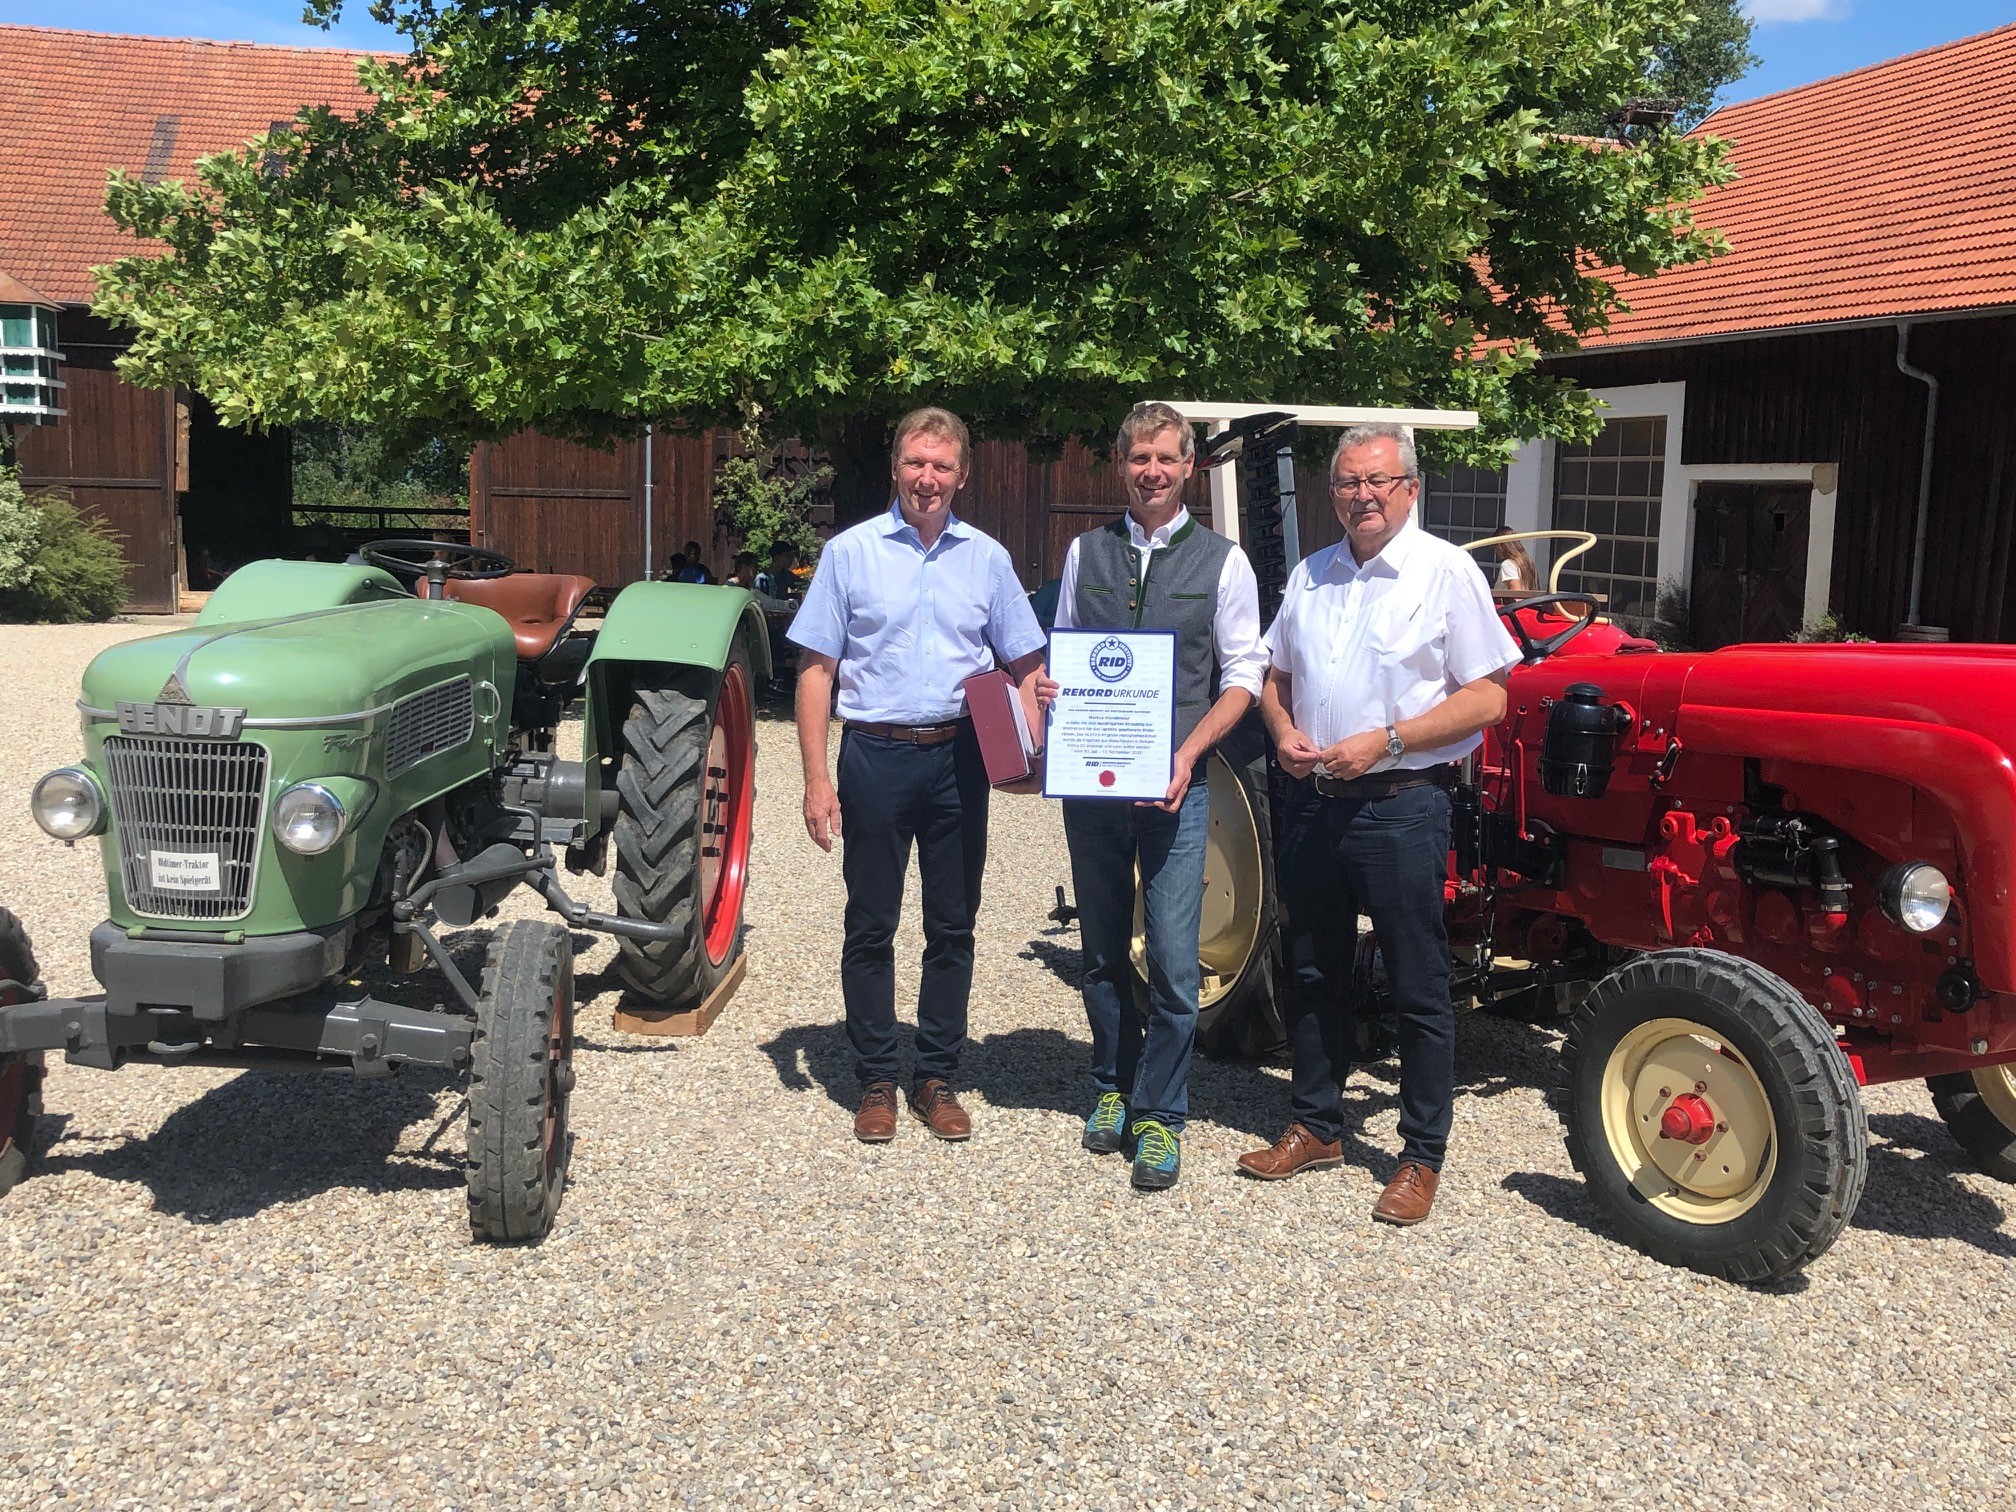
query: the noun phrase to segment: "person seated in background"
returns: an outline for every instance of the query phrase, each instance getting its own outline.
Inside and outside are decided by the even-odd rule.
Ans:
[[[758,558],[754,553],[745,551],[734,554],[728,579],[728,584],[751,591],[755,591],[758,574]]]
[[[688,560],[684,552],[675,552],[669,559],[665,570],[660,581],[673,582],[688,580],[682,576],[688,569]]]
[[[787,544],[779,543],[773,547],[768,569],[757,574],[754,591],[779,600],[790,597],[790,589],[796,584],[793,570],[797,565],[798,554],[795,548]]]
[[[672,581],[700,584],[705,584],[717,581],[705,563],[700,542],[688,541],[682,552],[676,555],[674,561],[679,564],[672,576]]]
[[[1499,563],[1493,590],[1500,592],[1534,593],[1539,591],[1537,570],[1530,556],[1518,541],[1504,541],[1494,548]]]

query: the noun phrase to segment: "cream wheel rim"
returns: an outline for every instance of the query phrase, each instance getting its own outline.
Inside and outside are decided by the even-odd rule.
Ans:
[[[1601,1090],[1601,1116],[1610,1153],[1634,1188],[1657,1210],[1702,1226],[1729,1223],[1752,1209],[1767,1191],[1776,1168],[1778,1139],[1768,1095],[1754,1070],[1713,1030],[1685,1018],[1660,1018],[1637,1025],[1623,1037],[1604,1065]],[[1690,1124],[1688,1134],[1676,1138],[1664,1132],[1670,1109],[1676,1122]]]
[[[2006,1065],[1976,1069],[1972,1074],[1976,1090],[1984,1102],[2004,1128],[2016,1134],[2016,1066]]]
[[[1264,874],[1257,820],[1246,792],[1222,757],[1212,754],[1208,768],[1209,802],[1204,886],[1199,929],[1199,1009],[1208,1009],[1233,989],[1260,943]],[[1145,934],[1145,903],[1137,866],[1135,910],[1130,955],[1138,979],[1145,983],[1148,977]]]

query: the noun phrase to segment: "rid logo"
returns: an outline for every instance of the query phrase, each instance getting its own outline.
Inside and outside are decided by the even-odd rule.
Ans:
[[[1110,636],[1095,645],[1090,653],[1090,670],[1101,682],[1114,683],[1123,681],[1130,675],[1134,665],[1134,657],[1130,648],[1117,638]]]

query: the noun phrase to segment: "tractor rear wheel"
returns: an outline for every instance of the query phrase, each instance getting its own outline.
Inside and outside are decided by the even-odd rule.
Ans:
[[[1664,1262],[1743,1283],[1789,1276],[1824,1253],[1852,1217],[1868,1172],[1866,1124],[1855,1079],[1829,1025],[1787,982],[1753,964],[1719,952],[1683,948],[1636,957],[1598,983],[1570,1023],[1556,1098],[1571,1159],[1621,1239]]]
[[[41,1111],[43,1070],[40,1053],[0,1055],[0,1195],[10,1190],[25,1176],[33,1155],[38,1119]],[[26,1001],[29,987],[38,979],[38,968],[26,932],[12,913],[0,908],[0,980],[18,985],[0,987],[0,1005]]]
[[[727,975],[740,949],[754,800],[754,703],[749,648],[739,633],[721,672],[669,667],[638,682],[622,734],[613,890],[621,916],[675,926],[678,938],[663,943],[619,938],[619,970],[629,986],[670,1010],[698,1008]]]
[[[1206,770],[1210,797],[1203,911],[1199,942],[1200,974],[1197,1044],[1209,1053],[1256,1058],[1282,1045],[1287,1031],[1276,993],[1280,948],[1265,747],[1250,748],[1243,725],[1211,756]],[[1133,952],[1137,975],[1145,984],[1145,945],[1138,899]]]
[[[2016,1067],[2004,1065],[1928,1078],[1935,1108],[1953,1136],[1984,1173],[2001,1182],[2016,1183]]]
[[[467,1128],[467,1188],[472,1235],[479,1242],[504,1243],[540,1240],[549,1231],[563,1197],[570,1152],[568,1109],[573,1083],[573,951],[569,929],[554,920],[513,920],[497,930],[486,959],[476,1034],[472,1043]]]

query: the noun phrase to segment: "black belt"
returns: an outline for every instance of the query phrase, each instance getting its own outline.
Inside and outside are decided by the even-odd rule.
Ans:
[[[967,715],[956,719],[933,724],[912,726],[852,721],[845,721],[844,729],[882,738],[912,743],[922,746],[936,745],[955,738],[969,721]]]
[[[1332,778],[1320,773],[1312,774],[1311,778],[1315,791],[1322,797],[1362,800],[1416,787],[1433,786],[1447,789],[1453,785],[1456,772],[1455,764],[1446,763],[1434,767],[1415,769],[1402,769],[1345,780]]]

